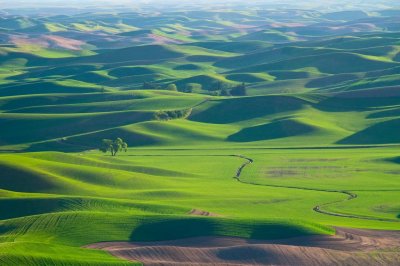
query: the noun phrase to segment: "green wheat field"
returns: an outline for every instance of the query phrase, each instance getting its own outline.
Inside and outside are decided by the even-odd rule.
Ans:
[[[203,236],[227,236],[267,240],[312,235],[333,235],[336,227],[389,230],[400,230],[400,7],[396,1],[379,1],[380,5],[366,3],[361,6],[294,7],[283,10],[270,4],[226,7],[184,6],[171,10],[151,5],[133,9],[92,6],[85,9],[39,8],[40,13],[26,7],[2,6],[0,10],[0,265],[141,265],[115,257],[104,251],[82,248],[88,244],[106,241],[158,241]],[[102,140],[120,138],[129,145],[127,151],[119,151],[116,156],[99,151]],[[192,210],[201,210],[216,214],[211,216],[189,215]]]

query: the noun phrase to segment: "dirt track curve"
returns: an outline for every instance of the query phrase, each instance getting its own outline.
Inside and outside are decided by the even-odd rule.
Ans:
[[[230,266],[271,265],[305,266],[320,265],[379,266],[395,266],[400,265],[400,231],[364,230],[360,229],[336,228],[336,235],[332,236],[321,235],[300,237],[269,241],[252,240],[228,237],[201,237],[168,241],[148,242],[107,242],[95,243],[85,247],[104,250],[117,257],[132,261],[140,261],[145,265],[156,266],[191,265],[195,266],[206,265]],[[241,173],[246,166],[253,163],[252,159],[239,155],[232,155],[247,160],[237,170],[234,178],[241,183],[252,185],[267,186],[274,186],[247,182],[240,179]],[[321,206],[337,203],[337,201],[315,206],[313,210],[324,214],[347,217],[341,214],[331,213],[321,210]],[[193,209],[188,214],[192,215],[219,216],[203,210]],[[354,199],[358,195],[345,191],[333,191],[317,190],[319,191],[342,193],[348,196],[346,200]],[[318,190],[305,188],[288,187],[295,189]],[[350,216],[354,218],[369,219],[364,217]]]
[[[244,184],[261,186],[287,188],[292,189],[307,190],[323,192],[334,193],[338,193],[346,195],[346,199],[342,200],[338,200],[317,205],[312,209],[315,211],[324,214],[334,216],[349,218],[354,218],[358,219],[371,220],[391,222],[395,222],[399,223],[400,221],[395,219],[382,218],[376,217],[367,217],[358,215],[354,215],[344,214],[327,211],[322,209],[322,207],[338,203],[355,199],[359,196],[353,192],[346,191],[342,190],[332,190],[318,189],[302,187],[288,186],[272,185],[256,183],[245,181],[240,178],[243,170],[246,166],[254,162],[254,160],[245,156],[241,155],[231,155],[233,156],[241,158],[247,161],[241,165],[238,169],[234,178],[239,182]]]

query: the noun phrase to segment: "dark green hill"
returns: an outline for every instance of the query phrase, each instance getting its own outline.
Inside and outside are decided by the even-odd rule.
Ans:
[[[190,116],[190,120],[211,123],[221,124],[232,123],[278,113],[291,112],[302,109],[301,108],[309,103],[296,97],[274,96],[260,96],[256,97],[235,98],[211,101],[207,103],[207,110],[202,106],[201,110],[197,110]]]
[[[79,115],[46,115],[34,114],[30,115],[24,114],[18,115],[14,114],[2,115],[0,118],[0,126],[8,131],[3,131],[0,140],[0,145],[18,144],[60,138],[92,131],[101,130],[148,120],[152,118],[152,112],[140,112],[130,111],[128,112],[122,112]],[[25,134],[27,129],[29,129],[29,134]]]
[[[251,127],[245,128],[227,138],[228,141],[241,142],[250,142],[264,140],[276,139],[288,137],[301,135],[313,132],[315,129],[314,127],[304,124],[294,120],[288,119],[280,120],[271,123],[259,125]]]
[[[334,12],[326,14],[323,15],[324,18],[332,20],[355,20],[359,19],[368,18],[369,16],[366,12],[362,11],[355,10],[353,11],[346,11]]]
[[[169,48],[170,47],[159,45],[146,45],[144,46],[136,46],[132,47],[113,50],[105,50],[100,52],[96,55],[84,57],[76,61],[81,62],[100,63],[104,63],[127,62],[131,61],[144,62],[158,62],[169,59],[178,58],[183,56],[183,54]]]
[[[232,71],[230,72],[261,72],[277,70],[291,70],[300,69],[308,67],[313,67],[324,73],[332,74],[347,73],[365,72],[395,67],[399,64],[392,62],[380,61],[378,60],[367,58],[361,55],[352,53],[343,53],[334,53],[301,57],[282,61],[274,63],[264,64]]]
[[[109,75],[117,77],[133,76],[142,75],[153,74],[156,72],[153,70],[148,68],[142,67],[122,67],[114,69],[113,69],[107,73],[109,73]]]
[[[195,46],[197,46],[209,49],[215,50],[219,50],[227,52],[242,53],[247,53],[256,51],[262,49],[268,48],[271,45],[261,41],[236,41],[230,42],[222,41],[216,42],[218,41],[212,41],[208,42],[202,42],[190,43],[190,45]]]
[[[398,133],[400,129],[400,119],[394,119],[388,121],[380,122],[358,132],[346,138],[339,141],[338,144],[383,144],[396,143],[400,143],[400,136]]]

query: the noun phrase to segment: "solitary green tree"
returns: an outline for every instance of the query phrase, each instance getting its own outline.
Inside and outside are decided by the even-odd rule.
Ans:
[[[176,84],[169,84],[166,89],[172,91],[178,91]]]
[[[126,153],[128,146],[126,142],[125,142],[120,138],[116,138],[115,140],[107,139],[103,139],[100,147],[99,150],[105,153],[110,152],[112,156],[115,156],[118,152],[123,151],[125,151]]]

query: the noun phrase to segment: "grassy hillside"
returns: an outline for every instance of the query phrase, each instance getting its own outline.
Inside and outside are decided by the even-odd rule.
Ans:
[[[384,164],[386,169],[398,169],[396,163],[387,163],[396,153],[389,149],[376,149],[373,155],[354,149],[343,154],[340,150],[323,150],[327,159],[321,158],[320,150],[296,150],[288,159],[286,150],[267,151],[242,149],[242,153],[252,156],[256,163],[244,171],[240,182],[232,178],[243,159],[231,156],[229,150],[212,151],[190,150],[183,151],[153,150],[135,150],[114,158],[93,152],[82,154],[46,153],[28,153],[16,155],[2,155],[0,161],[2,168],[8,170],[1,175],[3,179],[10,174],[15,178],[3,180],[2,187],[5,198],[0,201],[4,247],[1,258],[6,264],[14,260],[40,264],[44,261],[61,262],[68,264],[81,263],[118,263],[101,252],[81,249],[77,247],[93,242],[112,240],[153,240],[170,239],[202,235],[227,235],[267,239],[318,233],[326,234],[333,233],[326,225],[332,225],[381,228],[397,228],[396,193],[381,191],[393,187],[396,183],[393,179],[393,174],[387,173],[384,178],[379,180],[379,187],[375,186],[373,176]],[[328,192],[332,189],[344,189],[355,193],[366,188],[360,188],[355,177],[350,184],[340,173],[358,170],[365,159],[374,160],[374,168],[358,178],[369,178],[368,186],[379,192],[388,209],[384,211],[354,207],[369,201],[369,196],[361,196],[350,205],[340,203],[347,198],[339,193]],[[336,217],[313,212],[312,207],[316,204],[339,201],[336,205],[328,205],[326,210],[344,214],[349,213],[363,218]],[[185,214],[194,208],[205,210],[221,215],[221,217],[192,217]],[[31,248],[36,243],[46,243],[47,249],[39,249],[36,254]],[[267,179],[259,175],[254,175],[255,171],[267,174]],[[296,163],[286,170],[288,160]],[[20,162],[19,167],[12,166],[15,159]],[[326,179],[322,188],[319,181],[322,177]],[[297,184],[298,188],[293,188],[293,181]],[[58,252],[60,248],[69,253]],[[282,179],[275,176],[288,176]]]
[[[366,10],[341,11],[336,8],[307,9],[275,9],[271,6],[200,8],[175,7],[173,12],[153,7],[110,10],[104,7],[83,13],[74,9],[55,15],[48,14],[59,9],[50,9],[40,15],[30,9],[0,11],[0,265],[141,265],[116,258],[105,252],[84,248],[88,244],[105,241],[156,241],[202,236],[228,236],[267,240],[313,235],[333,235],[335,226],[384,230],[400,230],[399,180],[400,108],[400,27],[396,10],[369,12],[370,4]],[[114,156],[98,151],[102,139],[122,138],[130,147]],[[211,212],[212,216],[192,215]]]

